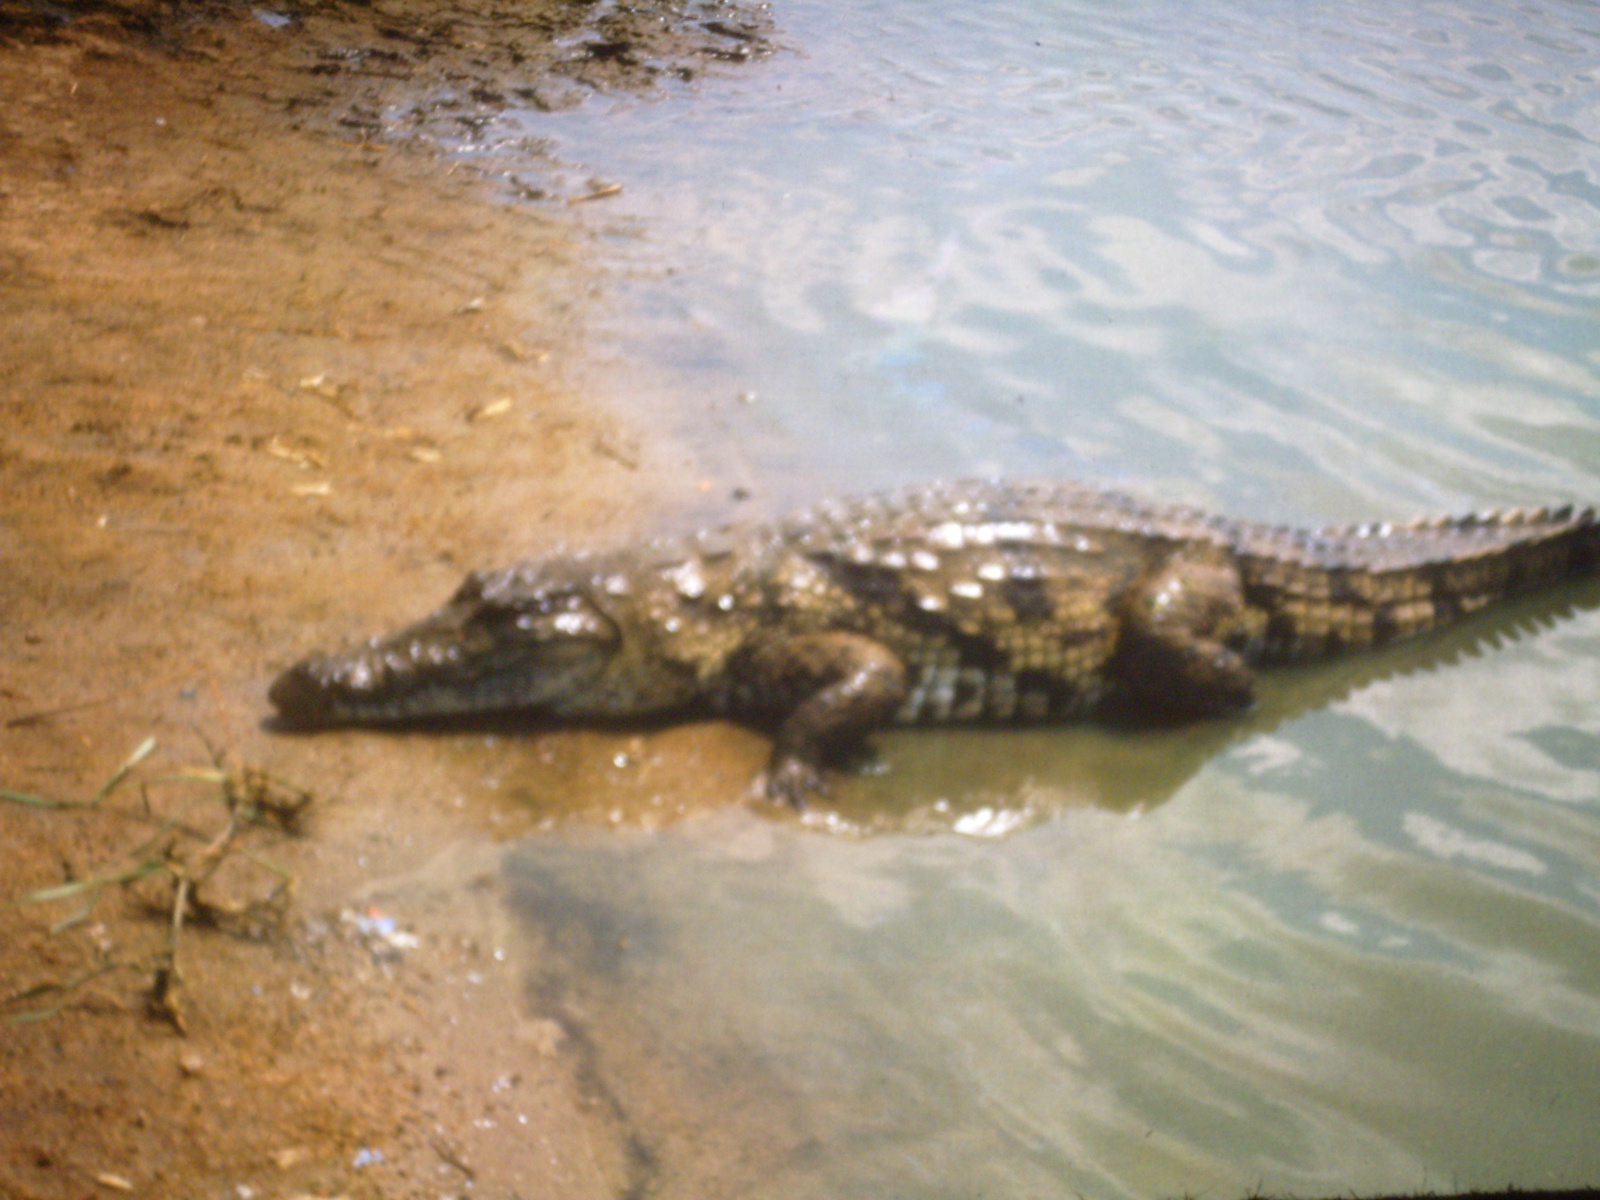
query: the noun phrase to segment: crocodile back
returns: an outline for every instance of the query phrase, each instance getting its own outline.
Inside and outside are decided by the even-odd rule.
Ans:
[[[1177,551],[1225,556],[1235,533],[1230,524],[1181,507],[1157,506],[1072,484],[974,481],[824,503],[776,527],[773,553],[763,565],[768,629],[788,634],[839,628],[861,633],[889,647],[906,666],[912,683],[900,720],[1037,719],[1083,714],[1100,704],[1122,631],[1124,597]]]

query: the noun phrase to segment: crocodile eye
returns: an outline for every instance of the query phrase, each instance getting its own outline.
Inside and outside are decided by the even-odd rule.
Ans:
[[[526,630],[530,627],[523,621],[536,615],[515,606],[493,604],[479,600],[475,608],[468,617],[466,623],[467,627],[492,634],[509,632],[520,629]]]

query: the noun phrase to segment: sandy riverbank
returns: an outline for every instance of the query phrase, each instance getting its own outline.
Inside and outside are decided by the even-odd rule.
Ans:
[[[270,675],[310,645],[367,632],[432,607],[467,569],[600,532],[632,529],[664,469],[634,434],[580,399],[584,314],[599,290],[566,205],[504,206],[505,181],[447,164],[399,135],[480,121],[517,88],[522,102],[560,106],[593,85],[643,87],[750,56],[756,34],[721,7],[630,28],[587,27],[582,6],[455,4],[445,20],[426,5],[308,6],[281,22],[227,7],[109,4],[67,25],[42,6],[0,7],[0,263],[0,603],[6,644],[0,686],[0,787],[48,799],[85,799],[148,737],[156,748],[99,812],[0,803],[0,867],[8,897],[170,857],[139,889],[109,888],[86,919],[57,931],[88,893],[0,912],[0,984],[10,1017],[61,1007],[53,1016],[6,1026],[0,1041],[0,1192],[18,1197],[245,1195],[587,1197],[638,1191],[650,1157],[586,1083],[561,1026],[526,1010],[492,871],[494,839],[538,822],[524,797],[492,796],[427,739],[283,739],[261,727]],[[179,939],[180,984],[150,997],[168,942],[175,878],[208,870],[229,813],[216,786],[161,779],[219,756],[231,771],[261,768],[314,796],[304,835],[243,827]],[[431,888],[427,864],[465,828],[478,835],[482,887],[456,886],[477,868],[459,861]],[[228,913],[276,885],[247,850],[298,879],[287,908]],[[551,742],[552,778],[584,794],[576,763],[607,760]],[[677,744],[720,763],[721,737],[689,730]],[[744,778],[760,752],[735,740],[728,779]],[[37,990],[99,966],[114,968],[66,991]],[[193,836],[160,825],[180,812]]]

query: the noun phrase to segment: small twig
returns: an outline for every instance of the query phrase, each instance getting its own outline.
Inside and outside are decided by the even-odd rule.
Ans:
[[[157,959],[148,1000],[148,1007],[151,1015],[169,1022],[181,1036],[187,1032],[178,997],[181,981],[178,959],[181,932],[190,890],[190,880],[186,873],[177,872],[166,950]]]
[[[431,1143],[436,1154],[443,1162],[459,1171],[469,1183],[476,1179],[476,1171],[466,1160],[463,1154],[441,1137],[435,1137]]]
[[[606,198],[620,194],[623,190],[623,184],[610,184],[595,189],[585,194],[569,198],[567,204],[574,205]]]
[[[109,703],[116,697],[104,696],[98,698],[78,703],[24,713],[7,719],[5,723],[5,728],[19,728],[46,722],[56,717],[70,714]]]

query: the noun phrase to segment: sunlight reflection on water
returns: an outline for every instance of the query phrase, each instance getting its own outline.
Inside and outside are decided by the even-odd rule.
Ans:
[[[529,939],[529,1004],[589,1049],[584,1068],[649,1153],[651,1194],[666,1196],[1009,1195],[1345,1194],[1430,1186],[1575,1185],[1600,1172],[1591,1119],[1600,1102],[1600,764],[1592,714],[1600,710],[1599,613],[1591,607],[1552,626],[1528,623],[1511,646],[1483,646],[1439,669],[1356,675],[1346,698],[1230,741],[1179,741],[1078,730],[1039,734],[908,732],[884,738],[889,770],[850,786],[867,792],[855,817],[902,793],[984,779],[995,795],[1002,762],[1031,776],[1010,797],[911,822],[926,832],[826,833],[737,807],[662,831],[562,829],[518,844],[505,861],[513,911]],[[1076,773],[1085,754],[1120,764],[1116,785],[1155,797],[1131,808]]]
[[[843,15],[798,4],[784,17],[801,53],[677,103],[596,102],[579,114],[526,119],[563,154],[597,162],[628,185],[602,224],[633,277],[612,336],[639,371],[627,384],[637,407],[700,445],[712,472],[744,477],[778,501],[932,475],[1002,472],[1117,476],[1227,506],[1316,520],[1578,490],[1597,450],[1591,329],[1600,282],[1600,182],[1591,179],[1600,121],[1592,43],[1556,9],[1542,15],[1508,5],[1427,6],[1405,13],[1352,2],[1326,5],[1236,4],[1195,19],[1182,6],[1015,3],[981,7],[862,5]]]
[[[799,51],[667,102],[617,98],[522,122],[579,170],[625,181],[625,193],[591,216],[619,283],[610,340],[636,419],[694,446],[696,473],[749,486],[760,508],[917,478],[989,473],[1091,476],[1250,517],[1325,522],[1600,496],[1600,53],[1592,8],[1565,4],[1325,4],[879,3],[783,5],[778,18]],[[1286,722],[1138,741],[1101,734],[894,734],[886,775],[857,782],[869,805],[902,803],[898,832],[838,837],[737,812],[662,832],[561,832],[516,847],[506,868],[533,953],[531,1004],[584,1034],[592,1071],[653,1152],[652,1196],[1132,1196],[1562,1186],[1600,1179],[1600,628],[1594,609],[1436,670],[1353,679],[1324,706],[1288,704]]]

